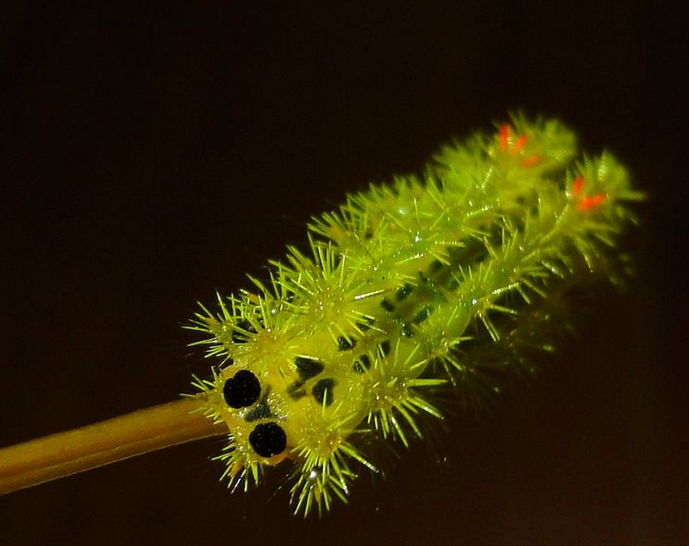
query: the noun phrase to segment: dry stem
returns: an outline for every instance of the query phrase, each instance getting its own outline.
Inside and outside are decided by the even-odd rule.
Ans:
[[[194,440],[228,433],[226,426],[214,424],[199,411],[200,398],[188,398],[156,406],[83,427],[0,449],[0,495],[87,470],[152,451]]]

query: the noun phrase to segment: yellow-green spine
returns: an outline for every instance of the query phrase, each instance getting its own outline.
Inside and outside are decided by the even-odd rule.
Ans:
[[[577,150],[573,134],[556,121],[538,120],[532,123],[517,115],[491,135],[477,135],[465,143],[444,148],[422,176],[399,177],[390,186],[372,186],[367,192],[351,195],[340,209],[315,218],[309,227],[310,254],[291,247],[284,262],[273,262],[270,281],[252,280],[256,288],[219,301],[220,312],[200,312],[191,327],[207,334],[208,356],[222,358],[211,379],[197,382],[207,397],[209,418],[228,423],[230,442],[221,459],[227,463],[225,475],[231,485],[257,483],[262,469],[288,458],[295,461],[293,496],[297,512],[329,508],[334,497],[346,500],[349,484],[356,476],[356,466],[376,469],[359,448],[365,435],[408,442],[409,435],[421,436],[419,420],[423,415],[442,417],[432,400],[437,390],[450,383],[461,391],[466,402],[476,404],[500,383],[500,377],[530,369],[524,346],[548,351],[557,326],[541,311],[571,285],[613,270],[620,257],[615,247],[620,233],[633,218],[626,204],[642,197],[630,187],[627,171],[609,154],[576,162]],[[240,370],[248,370],[260,386],[260,394],[238,409],[229,406],[226,386]]]

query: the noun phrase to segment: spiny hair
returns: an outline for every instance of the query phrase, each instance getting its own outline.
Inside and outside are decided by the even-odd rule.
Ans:
[[[411,438],[422,436],[421,420],[443,418],[436,401],[442,391],[453,390],[464,404],[478,411],[513,377],[532,377],[540,354],[552,352],[561,333],[571,328],[568,295],[573,287],[603,280],[617,282],[624,261],[616,248],[621,232],[634,218],[627,204],[643,197],[631,187],[627,171],[610,153],[580,158],[573,133],[553,119],[532,121],[518,114],[491,134],[477,134],[466,141],[443,147],[422,175],[396,177],[390,185],[372,185],[368,191],[350,195],[339,209],[315,217],[308,227],[309,252],[290,247],[284,260],[271,262],[270,275],[266,282],[250,277],[253,287],[226,298],[218,294],[216,311],[203,306],[189,327],[203,333],[207,356],[217,360],[209,379],[194,381],[209,419],[228,424],[228,444],[217,458],[226,465],[223,477],[230,487],[246,489],[260,482],[263,470],[289,459],[293,462],[291,495],[296,513],[329,510],[335,498],[346,502],[351,484],[361,470],[378,471],[365,452],[373,441],[391,441],[407,446]]]

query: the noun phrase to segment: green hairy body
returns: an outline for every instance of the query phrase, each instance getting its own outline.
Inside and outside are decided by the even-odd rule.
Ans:
[[[218,299],[218,311],[201,310],[190,327],[207,334],[200,342],[217,361],[211,378],[196,381],[208,418],[227,424],[229,443],[220,458],[226,465],[224,476],[231,486],[258,484],[265,467],[292,462],[292,497],[296,513],[328,510],[336,497],[345,502],[352,482],[362,470],[378,471],[369,449],[375,441],[391,441],[406,445],[434,420],[443,418],[438,400],[453,390],[463,404],[477,410],[513,376],[534,374],[538,352],[551,352],[559,333],[569,327],[567,294],[594,281],[615,281],[624,261],[616,247],[620,234],[633,218],[627,204],[642,197],[630,187],[627,171],[608,153],[589,158],[580,157],[573,133],[552,119],[530,122],[517,115],[493,133],[477,135],[463,143],[444,147],[422,175],[398,177],[389,185],[372,185],[367,192],[351,195],[339,209],[314,218],[309,228],[310,252],[290,248],[284,261],[272,263],[268,281],[251,280],[256,288]]]

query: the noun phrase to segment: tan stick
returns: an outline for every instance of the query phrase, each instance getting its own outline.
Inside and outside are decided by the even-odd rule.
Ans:
[[[202,400],[195,398],[188,398],[138,411],[98,423],[37,439],[13,446],[0,449],[0,495],[63,477],[152,451],[198,439],[227,434],[227,426],[214,424],[198,410]]]

